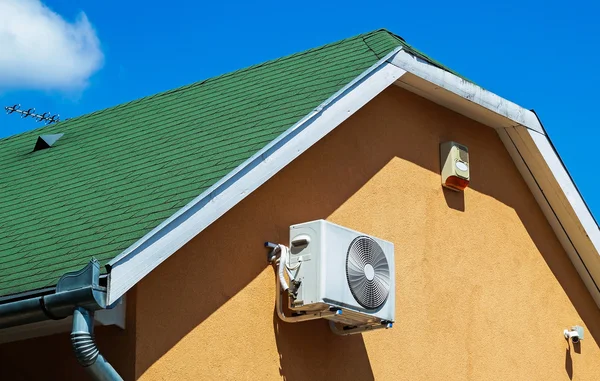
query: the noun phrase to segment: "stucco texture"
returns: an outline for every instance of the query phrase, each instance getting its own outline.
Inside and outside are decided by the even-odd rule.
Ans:
[[[600,313],[511,160],[495,131],[396,87],[391,87],[275,176],[162,264],[138,285],[136,376],[143,380],[427,380],[600,380]],[[324,320],[292,324],[280,322],[274,314],[275,279],[273,269],[266,264],[263,240],[287,243],[289,225],[321,218],[394,242],[396,251],[396,323],[393,329],[345,337],[334,337]],[[469,146],[472,184],[463,194],[444,190],[440,186],[439,143],[451,139]],[[585,326],[586,338],[576,349],[562,337],[563,328],[577,324]]]

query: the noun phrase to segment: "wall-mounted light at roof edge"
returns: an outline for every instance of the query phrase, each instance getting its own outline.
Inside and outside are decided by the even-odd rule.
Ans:
[[[34,148],[33,151],[36,151],[52,147],[64,134],[62,133],[58,133],[60,134],[55,134],[39,135]]]
[[[442,185],[447,188],[456,191],[462,191],[469,185],[470,179],[470,169],[468,148],[465,146],[455,142],[451,141],[440,144],[440,152]]]

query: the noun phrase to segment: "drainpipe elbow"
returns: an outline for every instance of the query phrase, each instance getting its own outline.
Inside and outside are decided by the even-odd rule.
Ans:
[[[75,356],[80,365],[82,365],[95,381],[124,381],[113,367],[104,359],[96,345],[93,332],[94,317],[93,313],[81,307],[76,307],[73,313],[73,328],[71,334],[71,341]]]

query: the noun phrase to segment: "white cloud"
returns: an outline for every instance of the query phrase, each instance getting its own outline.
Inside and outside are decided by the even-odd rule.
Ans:
[[[91,75],[103,65],[103,57],[99,40],[94,29],[83,12],[79,14],[74,22],[69,22],[37,0],[0,0],[0,89],[81,90],[86,86]]]

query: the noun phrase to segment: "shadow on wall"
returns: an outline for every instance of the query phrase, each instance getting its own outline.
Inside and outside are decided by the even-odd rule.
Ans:
[[[288,242],[289,226],[293,224],[327,217],[363,186],[386,162],[382,162],[355,173],[351,167],[341,168],[332,176],[330,163],[322,166],[323,162],[341,164],[334,156],[324,157],[321,148],[301,157],[211,225],[150,274],[137,286],[138,316],[137,326],[138,334],[136,373],[138,377],[187,335],[246,287],[268,267],[263,241]],[[331,333],[327,324],[321,321],[293,324],[280,322],[274,317],[273,328],[280,357],[281,374],[288,380],[324,380],[346,375],[345,379],[360,380],[372,380],[373,376],[362,336],[338,337]],[[271,292],[267,290],[269,297],[269,312],[273,308],[275,300]],[[306,168],[312,168],[311,175],[297,176],[298,172]],[[268,323],[269,332],[260,332],[265,335],[274,333]],[[222,333],[216,340],[225,340]],[[209,363],[209,359],[204,358],[205,364]],[[274,288],[275,280],[270,284]],[[239,324],[231,320],[232,325]]]
[[[495,175],[486,177],[494,181],[475,182],[474,189],[493,197],[514,209],[526,230],[554,276],[561,286],[575,309],[585,324],[590,334],[596,342],[600,344],[600,310],[587,289],[551,227],[545,218],[535,199],[531,193],[521,194],[507,186],[501,186],[502,182],[514,178],[506,170],[499,166],[493,170]],[[485,178],[486,165],[479,168],[471,176]],[[569,322],[564,326],[573,325],[580,322]],[[523,179],[519,176],[518,181],[523,184]],[[544,224],[538,223],[544,218]],[[504,166],[509,169],[514,169],[507,166]]]
[[[138,339],[136,372],[139,376],[186,335],[252,282],[267,266],[262,240],[287,242],[289,225],[330,216],[394,158],[400,158],[439,174],[439,142],[455,140],[468,146],[471,154],[471,188],[492,197],[514,209],[540,252],[596,341],[600,343],[600,312],[579,277],[548,224],[540,224],[542,213],[523,181],[495,131],[481,128],[477,123],[393,86],[356,114],[345,124],[331,133],[201,233],[144,279],[138,287],[138,305],[148,309],[148,320],[138,320]],[[280,322],[274,315],[273,322],[282,375],[288,380],[343,378],[370,381],[373,377],[362,336],[334,337],[324,321],[316,321],[293,324]],[[445,190],[444,195],[449,208],[465,211],[465,202],[462,194]],[[508,178],[518,185],[507,184]]]
[[[573,362],[571,354],[571,340],[567,341],[567,345],[565,357],[565,370],[570,380],[574,379],[573,378],[574,371],[573,370]],[[573,349],[576,354],[581,354],[581,343],[579,342],[577,343],[573,343]]]
[[[84,368],[77,361],[73,352],[69,332],[8,343],[0,345],[0,380],[18,381],[23,380],[88,380],[89,376]],[[94,330],[96,342],[101,353],[111,364],[125,380],[134,380],[135,352],[130,348],[135,348],[135,323],[134,319],[135,291],[133,290],[127,295],[127,329],[123,330],[116,326],[96,326]]]
[[[571,350],[570,346],[566,348],[565,361],[565,370],[570,380],[574,379],[573,378],[573,363],[571,355]]]
[[[280,365],[280,373],[284,381],[297,381],[310,380],[314,381],[347,380],[365,381],[374,380],[370,363],[363,339],[361,334],[346,336],[333,335],[327,322],[322,319],[298,323],[288,323],[282,322],[274,310],[273,317],[273,328],[275,333]]]
[[[465,211],[465,200],[464,193],[451,190],[446,188],[442,188],[445,200],[449,208],[455,209],[455,210],[463,212]]]
[[[470,134],[463,130],[475,127],[473,121],[463,119],[460,115],[441,108],[437,112],[453,114],[455,118],[447,117],[448,122],[463,125],[451,131],[440,131],[438,144],[446,141],[459,139],[470,148],[471,174],[470,188],[487,195],[514,209],[535,245],[577,312],[585,324],[596,343],[600,344],[600,310],[587,289],[533,196],[495,131],[491,129],[483,129],[481,134]],[[444,197],[449,208],[464,212],[466,208],[464,194],[444,189]],[[429,161],[414,161],[412,162],[439,174],[440,170],[439,164]],[[485,135],[494,135],[486,140],[495,144],[480,145]],[[523,187],[528,192],[522,192]]]
[[[89,376],[83,367],[78,364],[72,350],[69,333],[55,335],[3,344],[0,351],[0,380],[22,381],[43,379],[50,380],[88,380]],[[108,335],[112,336],[123,335],[124,331],[116,327],[100,327],[95,330],[99,338]],[[128,380],[131,376],[121,365],[114,355],[109,358],[109,361],[116,369],[120,368],[120,374]],[[106,348],[111,348],[104,342],[100,348],[106,356]]]
[[[566,255],[557,239],[549,240],[536,226],[531,224],[532,217],[526,212],[519,214],[532,239],[555,277],[559,282],[569,299],[586,326],[589,333],[594,339],[600,346],[600,310],[594,301],[567,255]],[[580,322],[569,322],[565,328],[569,325],[574,325]],[[582,352],[576,350],[576,354]]]

